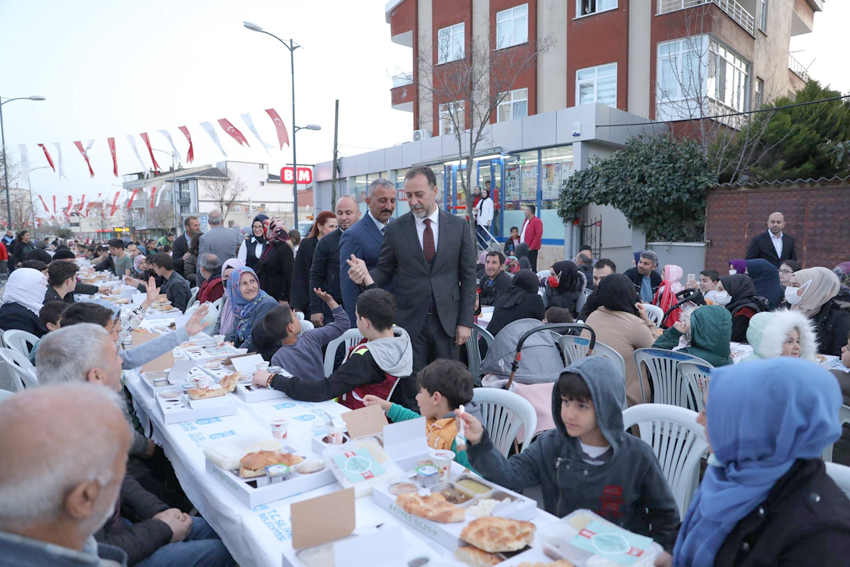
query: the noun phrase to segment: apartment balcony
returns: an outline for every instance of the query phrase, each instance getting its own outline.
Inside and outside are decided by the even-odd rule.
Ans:
[[[416,88],[413,82],[413,78],[412,74],[403,74],[393,77],[393,88],[391,89],[392,107],[395,109],[409,112],[413,112],[413,103],[416,96]]]
[[[794,56],[789,55],[789,70],[802,80],[804,83],[809,81],[809,75],[807,70],[805,66],[793,57]]]
[[[815,12],[819,12],[823,10],[823,0],[794,0],[794,6],[792,14],[791,31],[792,36],[807,34],[813,32],[814,16]]]
[[[756,29],[755,24],[755,17],[740,4],[734,0],[658,0],[658,15],[665,14],[677,11],[696,7],[708,4],[714,4],[718,7],[749,34],[754,37]]]
[[[390,0],[385,7],[385,14],[386,22],[390,24],[391,30],[391,42],[408,47],[413,47],[413,34],[415,33],[416,11],[416,4],[415,0]]]

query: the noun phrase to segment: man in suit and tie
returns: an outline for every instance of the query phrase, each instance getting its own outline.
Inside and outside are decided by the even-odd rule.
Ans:
[[[349,277],[357,284],[383,286],[393,280],[396,287],[395,296],[398,307],[396,323],[407,331],[413,344],[413,368],[414,374],[434,360],[440,358],[458,360],[460,347],[470,338],[476,298],[476,268],[475,245],[467,223],[460,217],[438,209],[436,176],[428,166],[416,166],[405,174],[405,194],[411,211],[387,225],[377,265],[369,272],[363,260],[355,257],[346,259],[350,266]],[[415,408],[416,380],[403,380],[394,397],[408,408]]]
[[[793,236],[782,233],[786,223],[783,214],[778,211],[769,216],[768,223],[768,231],[759,234],[753,238],[745,255],[745,259],[752,259],[763,258],[778,268],[784,260],[797,260]]]
[[[374,269],[377,265],[385,230],[390,221],[396,207],[396,189],[388,179],[379,178],[370,183],[366,199],[368,210],[364,217],[340,236],[340,284],[344,307],[351,321],[355,321],[355,302],[362,290],[348,277],[349,266],[344,260],[354,256],[364,261],[368,270]]]

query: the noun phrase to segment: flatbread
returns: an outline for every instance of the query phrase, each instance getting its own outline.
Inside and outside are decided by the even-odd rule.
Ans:
[[[533,541],[536,527],[533,523],[529,522],[491,516],[476,519],[472,521],[461,531],[460,538],[464,541],[487,552],[496,553],[517,551],[524,548]]]
[[[465,517],[465,510],[447,501],[443,495],[438,493],[433,493],[427,496],[421,496],[417,493],[413,492],[404,494],[398,495],[396,500],[396,504],[409,514],[441,523],[451,523],[464,521]]]
[[[187,394],[190,400],[197,400],[206,399],[224,396],[228,393],[227,389],[222,387],[222,388],[209,389],[201,388],[193,388],[188,390]]]
[[[473,546],[459,547],[455,552],[455,558],[464,563],[472,567],[491,567],[500,563],[504,560],[498,555],[483,551]]]
[[[221,379],[220,386],[228,392],[233,392],[236,388],[237,383],[241,377],[241,372],[237,372],[228,375]]]
[[[284,464],[291,467],[303,461],[303,457],[289,453],[282,453],[278,451],[269,451],[263,450],[256,452],[248,453],[240,460],[241,468],[239,472],[240,477],[247,478],[262,476],[265,474],[265,467],[278,464]]]

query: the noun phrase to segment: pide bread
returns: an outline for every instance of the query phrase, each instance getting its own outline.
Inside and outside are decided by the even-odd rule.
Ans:
[[[413,515],[441,523],[451,523],[464,521],[465,517],[465,510],[447,501],[443,495],[438,493],[433,493],[427,496],[420,496],[418,493],[412,492],[398,495],[395,503],[399,506],[406,512]]]
[[[222,388],[209,389],[201,388],[193,388],[188,390],[187,394],[190,400],[195,400],[208,399],[227,395],[228,390],[222,387]]]
[[[240,477],[249,478],[265,475],[265,467],[278,464],[284,464],[291,467],[303,461],[302,457],[293,454],[262,450],[263,451],[249,453],[240,460],[241,468],[239,472]]]
[[[484,551],[495,553],[518,551],[531,543],[537,526],[530,522],[490,516],[479,518],[472,521],[461,531],[460,538],[464,541]]]
[[[498,555],[486,552],[472,546],[460,547],[455,551],[455,558],[464,563],[472,567],[491,567],[500,563],[504,560]]]
[[[228,392],[233,392],[236,388],[237,383],[241,376],[241,372],[237,372],[228,375],[221,379],[220,386]]]

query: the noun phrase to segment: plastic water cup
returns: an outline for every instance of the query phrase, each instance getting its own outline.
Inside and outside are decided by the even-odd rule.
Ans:
[[[288,421],[289,420],[282,418],[270,420],[270,424],[272,435],[277,439],[284,439],[287,437]]]
[[[448,481],[452,463],[455,458],[455,453],[449,450],[432,450],[430,453],[431,460],[434,466],[438,468],[440,472],[440,477],[441,481]]]

